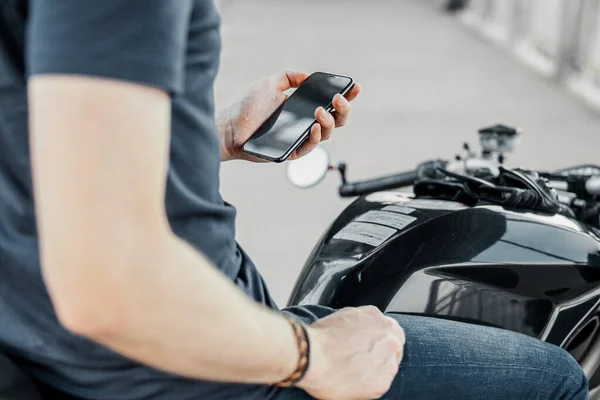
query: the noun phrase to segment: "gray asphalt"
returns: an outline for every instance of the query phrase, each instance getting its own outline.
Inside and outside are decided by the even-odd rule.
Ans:
[[[363,86],[363,94],[354,102],[352,121],[324,145],[334,161],[347,161],[351,179],[366,178],[413,168],[418,162],[437,157],[451,157],[459,151],[463,141],[477,142],[476,130],[482,126],[500,122],[521,127],[524,133],[520,146],[508,159],[508,165],[549,169],[586,162],[600,163],[600,113],[587,107],[554,84],[522,65],[502,50],[481,39],[456,20],[441,13],[431,0],[221,0],[223,44],[222,65],[216,89],[217,103],[223,105],[232,100],[237,92],[259,78],[287,68],[330,72],[353,76]],[[284,165],[254,165],[243,162],[228,162],[222,168],[222,192],[226,200],[238,207],[237,237],[264,275],[276,300],[284,305],[306,258],[322,233],[348,203],[335,195],[340,179],[331,173],[318,187],[307,190],[296,189],[286,182]]]

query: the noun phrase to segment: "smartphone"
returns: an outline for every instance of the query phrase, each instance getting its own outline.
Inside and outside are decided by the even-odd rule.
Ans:
[[[243,152],[274,162],[281,162],[286,160],[307,138],[313,125],[317,122],[314,116],[315,111],[320,105],[329,112],[333,111],[332,98],[338,93],[344,95],[350,91],[354,84],[353,78],[322,72],[315,72],[309,76],[257,130],[243,146]]]

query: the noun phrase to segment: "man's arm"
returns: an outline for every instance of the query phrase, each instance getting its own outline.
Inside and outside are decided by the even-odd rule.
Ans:
[[[62,1],[32,0],[27,49],[31,156],[43,275],[58,316],[65,327],[141,362],[183,376],[223,381],[264,383],[285,378],[296,368],[298,352],[293,331],[284,318],[254,303],[206,261],[204,257],[173,234],[168,223],[164,205],[171,116],[170,94],[178,95],[183,90],[187,27],[192,9],[192,1],[136,0]],[[311,365],[300,386],[317,398],[375,398],[386,390],[397,370],[404,340],[400,326],[373,308],[341,311],[312,325],[308,330],[311,341]]]
[[[159,89],[104,79],[53,75],[30,78],[29,86],[31,151],[43,275],[58,316],[65,327],[141,362],[160,369],[188,377],[236,382],[265,383],[282,380],[294,371],[299,355],[292,329],[283,317],[254,303],[214,268],[202,256],[171,232],[164,210],[164,191],[168,157],[170,106],[168,94]],[[311,346],[310,368],[299,386],[319,399],[368,399],[382,396],[389,388],[402,357],[404,334],[396,322],[373,307],[343,310],[308,327]]]
[[[158,89],[103,79],[49,75],[31,78],[29,85],[32,157],[44,277],[59,317],[66,327],[106,345],[121,353],[161,369],[197,378],[251,382],[265,382],[283,379],[294,370],[298,354],[292,329],[283,318],[256,305],[215,269],[199,254],[171,232],[164,212],[164,192],[168,158],[170,123],[170,101],[167,93]]]
[[[144,363],[178,374],[199,378],[245,382],[268,382],[284,378],[294,370],[298,354],[292,329],[283,318],[256,305],[207,262],[205,258],[173,234],[167,221],[164,203],[171,125],[171,95],[180,95],[184,86],[188,27],[194,4],[188,0],[104,0],[100,2],[69,0],[55,1],[31,0],[27,50],[31,156],[43,275],[60,321],[68,328]]]

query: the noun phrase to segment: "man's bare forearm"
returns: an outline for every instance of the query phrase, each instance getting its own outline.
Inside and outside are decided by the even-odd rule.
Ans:
[[[293,371],[298,357],[295,339],[291,328],[282,316],[264,309],[247,297],[210,264],[201,254],[174,235],[169,226],[165,210],[165,184],[169,158],[170,100],[167,93],[158,89],[119,81],[79,76],[45,75],[32,78],[28,83],[30,108],[30,135],[42,272],[58,318],[68,329],[92,339],[136,360],[173,373],[196,378],[242,382],[268,382],[284,378]]]
[[[129,271],[122,278],[131,284],[116,288],[124,309],[123,319],[125,323],[113,330],[100,331],[93,339],[125,355],[163,370],[190,377],[213,380],[255,383],[264,383],[284,379],[294,370],[298,355],[294,335],[287,321],[282,317],[260,306],[249,299],[188,244],[170,234],[165,237],[163,244],[152,248],[140,248],[139,262],[144,264],[143,268],[123,268]]]

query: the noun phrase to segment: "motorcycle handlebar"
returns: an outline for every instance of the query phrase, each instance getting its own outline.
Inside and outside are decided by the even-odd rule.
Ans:
[[[339,190],[339,195],[342,197],[352,197],[379,191],[399,188],[413,185],[417,178],[417,171],[411,171],[369,180],[351,183],[344,183]]]
[[[575,176],[571,178],[567,176],[551,174],[542,174],[542,176],[548,179],[550,186],[558,190],[565,190],[573,193],[579,197],[596,196],[600,196],[600,176],[582,177]]]
[[[410,186],[414,184],[417,179],[417,171],[409,171],[401,173],[379,178],[351,183],[344,183],[339,189],[339,195],[342,197],[353,197],[380,191]],[[596,196],[600,196],[600,176],[595,176],[588,179],[585,183],[585,189],[589,195]]]

